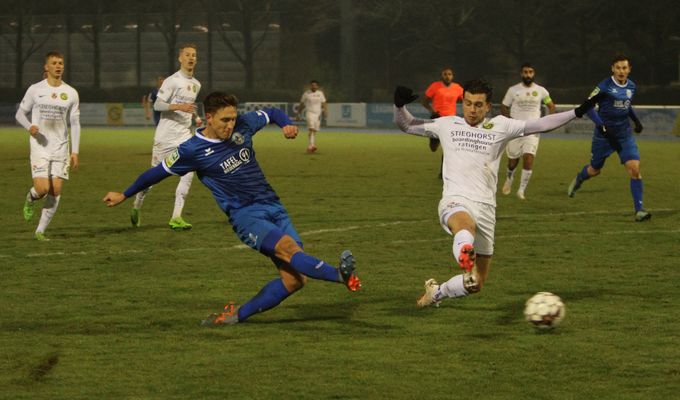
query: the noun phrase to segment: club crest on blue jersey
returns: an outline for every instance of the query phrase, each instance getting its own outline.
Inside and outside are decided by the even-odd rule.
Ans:
[[[243,135],[239,132],[233,132],[231,139],[232,142],[238,145],[242,145],[244,143],[245,139]]]
[[[250,161],[251,156],[250,151],[248,148],[244,148],[239,151],[239,157],[242,161],[246,163]]]

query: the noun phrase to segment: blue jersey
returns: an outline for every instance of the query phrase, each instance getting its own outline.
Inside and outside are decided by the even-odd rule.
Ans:
[[[277,202],[279,198],[267,181],[255,157],[252,140],[253,135],[269,123],[269,115],[263,111],[255,111],[238,116],[232,135],[228,140],[211,139],[202,135],[203,128],[198,129],[193,137],[184,142],[169,156],[162,163],[163,168],[169,173],[175,175],[182,175],[195,170],[198,177],[204,185],[210,189],[220,208],[228,215],[233,210],[256,203]]]
[[[599,107],[597,114],[601,119],[605,126],[612,127],[629,129],[630,125],[628,120],[632,104],[632,99],[636,91],[636,85],[632,80],[628,79],[625,85],[618,84],[614,77],[609,77],[598,84],[591,95],[594,95],[600,92],[607,93],[606,97],[598,103]]]

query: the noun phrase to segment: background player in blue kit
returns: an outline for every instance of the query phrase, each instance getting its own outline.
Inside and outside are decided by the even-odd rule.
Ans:
[[[220,92],[212,92],[203,101],[208,125],[197,130],[195,136],[183,143],[161,163],[141,174],[135,182],[123,193],[109,192],[103,200],[110,207],[117,205],[138,192],[172,175],[183,175],[195,170],[198,178],[212,193],[219,206],[225,213],[239,239],[252,248],[271,258],[279,270],[280,277],[266,284],[255,297],[240,307],[227,305],[222,313],[212,315],[203,323],[207,325],[225,325],[244,321],[252,315],[273,308],[294,292],[302,288],[306,282],[306,277],[345,284],[350,291],[357,291],[362,284],[354,272],[354,257],[348,249],[341,254],[339,269],[303,252],[301,241],[277,195],[267,181],[255,157],[252,140],[254,134],[272,121],[282,128],[285,137],[291,139],[297,137],[297,129],[283,112],[277,109],[266,109],[237,116],[238,100],[233,96]]]
[[[159,75],[156,79],[156,86],[147,94],[142,98],[142,105],[145,112],[145,116],[148,121],[153,117],[155,127],[158,126],[162,112],[154,110],[153,106],[158,96],[158,92],[163,83],[165,77]]]
[[[618,55],[613,59],[611,67],[612,76],[600,82],[594,90],[591,96],[601,93],[606,94],[598,103],[599,111],[591,110],[588,114],[595,124],[591,148],[591,159],[589,165],[584,166],[571,183],[568,189],[568,196],[573,197],[584,181],[599,174],[606,160],[613,152],[617,152],[630,177],[630,190],[633,198],[635,210],[635,220],[639,222],[651,219],[651,214],[643,208],[643,184],[640,172],[640,155],[635,139],[632,134],[629,118],[633,121],[635,133],[642,133],[643,127],[632,108],[632,99],[636,91],[636,84],[628,78],[631,71],[630,60],[624,55]]]

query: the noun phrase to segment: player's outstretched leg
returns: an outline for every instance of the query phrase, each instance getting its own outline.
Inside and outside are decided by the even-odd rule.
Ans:
[[[201,322],[201,326],[211,327],[215,327],[229,325],[233,325],[239,322],[238,314],[239,306],[235,302],[231,302],[225,306],[222,312],[210,314],[206,319]]]
[[[297,252],[291,258],[289,263],[292,268],[310,278],[334,282],[343,283],[351,291],[356,291],[361,287],[361,283],[355,272],[355,261],[351,251],[346,250],[341,254],[340,261],[340,266],[336,268],[316,258],[301,251]]]
[[[278,268],[281,278],[273,280],[268,283],[251,299],[240,307],[234,302],[229,302],[222,313],[212,314],[202,322],[202,325],[209,326],[232,325],[246,320],[252,315],[266,311],[275,307],[296,291],[302,288],[306,282],[306,278],[284,262],[274,257],[272,259]]]
[[[429,279],[425,282],[424,287],[425,291],[423,295],[418,298],[416,302],[417,307],[422,308],[433,305],[439,308],[440,301],[436,300],[435,298],[440,290],[440,286],[435,279]]]
[[[474,270],[463,274],[456,275],[439,286],[434,279],[430,279],[425,282],[425,292],[421,297],[417,299],[416,306],[422,308],[434,305],[438,307],[441,301],[446,298],[456,298],[468,296],[469,294],[479,292],[480,288]]]
[[[354,274],[355,268],[355,261],[353,255],[350,250],[346,250],[341,253],[340,260],[339,268],[338,269],[343,282],[350,291],[357,291],[361,287],[361,283],[358,277]]]

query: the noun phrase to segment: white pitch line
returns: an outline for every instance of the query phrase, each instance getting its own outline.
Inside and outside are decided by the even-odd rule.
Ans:
[[[558,237],[578,235],[606,235],[637,234],[680,233],[680,229],[674,230],[634,230],[591,232],[547,233],[500,235],[495,239],[539,238]],[[313,230],[301,232],[301,236],[312,236],[327,233],[345,232],[354,230],[386,227],[403,224],[436,223],[436,218],[418,220],[385,222],[366,225],[352,225],[344,227]],[[589,215],[617,215],[624,214],[628,211],[622,210],[615,211],[609,210],[595,210],[593,211],[585,211],[554,213],[514,214],[497,216],[498,219],[511,218],[555,217]],[[68,253],[60,251],[47,253],[28,253],[26,257],[74,256],[86,256],[94,253],[92,252],[81,251]],[[393,244],[444,241],[451,240],[449,236],[433,239],[394,240],[389,243]],[[182,252],[209,251],[216,251],[217,247],[198,247],[196,248],[177,248],[172,250]],[[108,251],[112,255],[119,255],[133,253],[142,253],[144,250],[122,250],[120,251]],[[225,250],[237,250],[250,249],[248,245],[241,244],[221,248]],[[675,209],[654,209],[654,211],[662,212],[675,211]],[[12,255],[0,254],[0,258],[12,258]]]
[[[495,239],[512,239],[535,238],[546,238],[572,236],[583,236],[592,235],[596,236],[603,235],[607,235],[612,236],[617,235],[640,234],[676,234],[680,233],[680,229],[676,229],[672,230],[621,230],[613,231],[591,232],[570,232],[548,233],[524,234],[517,234],[499,235],[495,236]],[[391,241],[390,244],[414,243],[440,241],[451,241],[452,237],[448,235],[434,239],[423,239],[399,240]]]

